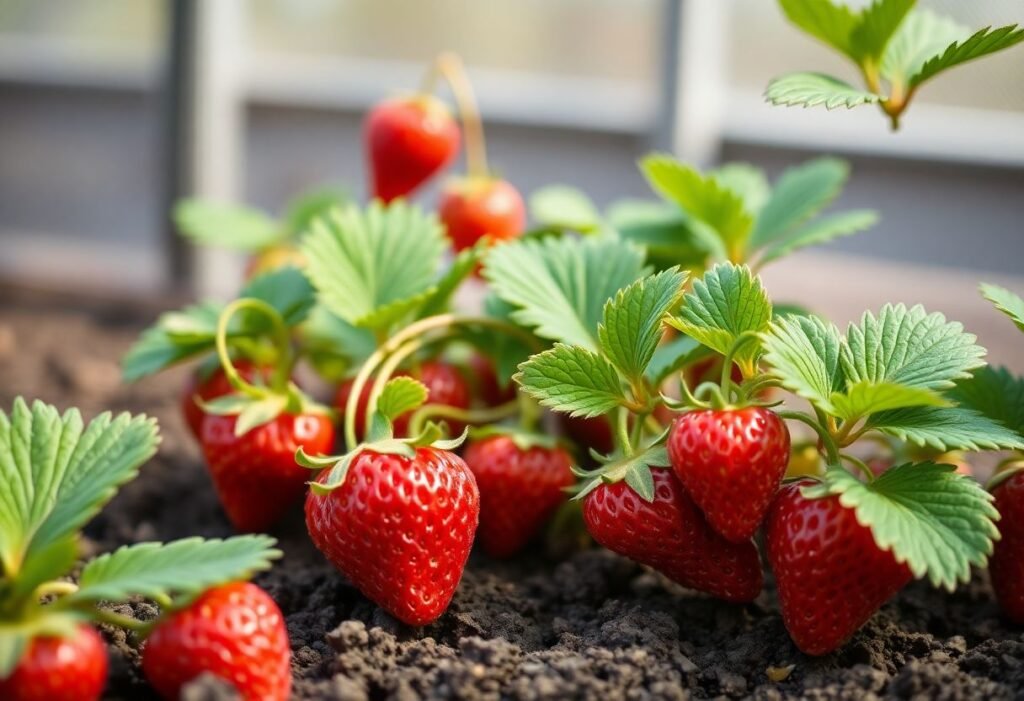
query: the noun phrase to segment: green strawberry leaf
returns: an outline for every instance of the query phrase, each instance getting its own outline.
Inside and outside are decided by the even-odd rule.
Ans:
[[[182,234],[197,244],[253,252],[281,242],[287,237],[287,231],[271,218],[260,211],[240,206],[195,199],[185,199],[175,205],[173,216],[176,225]]]
[[[624,288],[605,304],[603,319],[598,331],[602,352],[622,374],[633,382],[640,382],[657,348],[663,332],[662,320],[678,306],[683,294],[683,288],[687,275],[676,268],[667,270],[639,280]]]
[[[284,220],[285,227],[289,237],[298,237],[306,233],[314,220],[328,213],[331,209],[343,207],[352,202],[352,197],[346,190],[335,187],[321,187],[302,193],[289,202]]]
[[[961,406],[978,412],[1020,434],[1024,434],[1024,378],[1013,375],[1005,368],[997,368],[986,366],[975,370],[969,379],[960,382],[947,394]]]
[[[878,95],[855,87],[835,77],[815,72],[795,72],[771,80],[765,91],[766,100],[774,105],[797,106],[809,107],[823,105],[830,110],[839,107],[853,108],[861,105],[877,103],[881,99]]]
[[[301,247],[307,261],[307,274],[319,293],[319,301],[332,312],[352,325],[383,330],[413,311],[432,297],[446,244],[443,228],[434,214],[428,215],[400,199],[388,205],[375,201],[361,211],[354,204],[315,220]]]
[[[120,601],[136,596],[152,599],[171,597],[189,598],[209,588],[229,582],[248,579],[253,573],[269,569],[273,560],[279,558],[282,553],[274,548],[276,540],[266,535],[241,535],[222,540],[193,537],[168,543],[148,542],[125,546],[90,561],[82,570],[78,591],[61,599],[58,606],[74,605],[85,602]]]
[[[866,426],[901,440],[913,443],[920,446],[933,448],[941,452],[952,450],[965,450],[972,451],[1010,449],[1024,449],[1024,438],[1003,425],[971,409],[963,407],[913,407],[877,413],[870,416]]]
[[[878,220],[878,214],[871,210],[853,210],[819,218],[778,239],[766,247],[761,258],[762,265],[788,255],[803,248],[828,242],[838,238],[861,232],[874,226]]]
[[[970,371],[983,365],[984,349],[975,344],[976,337],[965,332],[961,324],[947,321],[941,313],[929,314],[919,305],[908,310],[904,305],[886,305],[877,316],[865,312],[860,324],[849,326],[841,356],[845,374],[850,382],[869,381],[874,383],[889,382],[922,389],[941,390],[952,387],[955,381],[969,377]]]
[[[759,278],[753,276],[748,267],[724,263],[715,266],[700,279],[694,282],[692,290],[684,296],[684,304],[679,316],[669,319],[668,323],[680,331],[721,354],[727,354],[742,334],[766,332],[772,317],[772,306]],[[734,359],[748,377],[753,373],[753,367],[761,351],[759,343],[746,343],[736,352]]]
[[[484,274],[499,297],[516,308],[510,315],[515,322],[534,330],[538,336],[593,350],[597,349],[597,330],[605,302],[621,289],[646,274],[641,249],[625,241],[593,237],[582,239],[563,237],[513,242],[493,248],[485,259]]]
[[[145,331],[122,360],[122,373],[125,381],[134,381],[155,373],[177,363],[215,351],[216,328],[224,305],[212,301],[162,314],[154,325]],[[243,288],[239,297],[252,297],[268,303],[281,315],[287,325],[297,325],[306,318],[314,304],[313,288],[298,268],[284,267],[256,277]],[[249,338],[265,333],[271,328],[265,315],[246,311],[235,316],[229,327],[229,345],[238,339]]]
[[[603,357],[584,348],[556,343],[553,348],[533,356],[519,367],[519,371],[513,378],[527,393],[539,401],[541,405],[578,417],[593,417],[602,415],[627,402],[620,378],[614,366]]]
[[[848,178],[850,169],[848,163],[840,159],[827,157],[808,161],[784,171],[775,184],[768,200],[759,213],[750,243],[753,248],[761,248],[787,236],[830,204],[841,192]]]
[[[434,286],[430,288],[429,293],[417,312],[417,318],[423,318],[439,314],[447,310],[454,295],[463,281],[471,275],[477,267],[481,258],[488,247],[486,242],[480,241],[476,246],[462,250],[455,257],[447,271],[441,277]]]
[[[606,216],[611,226],[625,239],[640,245],[646,249],[648,261],[660,270],[676,265],[686,269],[703,269],[709,258],[726,258],[726,253],[721,240],[704,226],[694,226],[687,216],[675,204],[640,200],[622,200],[612,205]]]
[[[529,199],[529,207],[532,219],[542,226],[557,230],[566,230],[584,233],[590,233],[599,230],[602,225],[602,219],[595,205],[585,193],[573,187],[564,185],[552,185],[533,192]]]
[[[828,0],[780,0],[781,8],[789,21],[807,33],[828,45],[849,56],[853,55],[852,36],[860,21],[858,14],[842,3],[838,5]]]
[[[376,350],[376,343],[372,331],[350,324],[320,305],[315,305],[308,318],[299,328],[302,348],[320,376],[330,381],[339,381],[347,377],[350,369],[359,365]]]
[[[1024,299],[1004,288],[989,284],[982,284],[980,287],[983,297],[994,304],[997,309],[1011,319],[1020,331],[1024,331]]]
[[[768,333],[762,334],[765,353],[764,359],[785,388],[805,399],[824,411],[830,411],[832,398],[835,393],[845,389],[846,384],[840,359],[842,336],[834,325],[812,316],[789,316],[774,320]]]
[[[155,453],[159,438],[155,420],[142,416],[102,414],[85,426],[78,410],[71,410],[61,416],[55,408],[36,401],[30,409],[23,399],[17,398],[10,416],[0,410],[0,560],[5,576],[13,578],[34,554],[50,552],[51,545],[71,537],[112,498],[120,485],[135,477],[140,466]]]
[[[865,484],[844,469],[834,467],[828,470],[822,484],[805,488],[803,494],[810,498],[837,494],[842,505],[855,510],[858,522],[869,528],[879,549],[891,551],[897,561],[906,564],[916,578],[927,577],[933,586],[941,586],[952,592],[958,583],[969,581],[972,565],[984,568],[998,534],[995,522],[999,516],[992,504],[992,497],[976,480],[954,473],[954,466],[923,463],[902,465],[888,470],[873,482]]]
[[[390,421],[392,421],[403,414],[416,409],[426,403],[429,393],[428,389],[422,382],[407,376],[398,376],[388,380],[378,400],[377,410]]]
[[[700,358],[708,355],[710,351],[694,339],[684,335],[679,335],[669,341],[658,346],[648,364],[646,373],[649,380],[653,386],[658,387],[673,373],[685,367]]]
[[[887,46],[917,0],[875,0],[862,11],[859,22],[851,34],[851,48],[853,54],[859,62],[877,64],[883,55]]]
[[[769,198],[771,190],[764,171],[748,163],[732,162],[723,165],[709,173],[720,185],[736,194],[742,200],[745,210],[755,217]]]
[[[928,59],[909,79],[909,87],[914,88],[938,74],[961,64],[1010,47],[1024,41],[1024,29],[1014,24],[994,29],[990,28],[981,29],[965,40],[952,42],[943,52]]]
[[[667,199],[677,204],[690,218],[699,222],[716,232],[730,259],[738,259],[745,246],[753,225],[752,215],[747,211],[742,197],[722,184],[713,175],[706,176],[672,156],[664,154],[652,154],[641,160],[640,168],[654,190]]]
[[[949,402],[934,391],[888,382],[874,382],[867,379],[851,384],[844,392],[836,392],[831,395],[828,410],[833,415],[845,420],[849,420],[888,410],[919,406],[948,406]]]
[[[969,29],[950,18],[936,14],[926,9],[912,10],[901,24],[887,46],[883,55],[881,65],[881,73],[884,78],[895,84],[906,85],[911,76],[919,72],[927,60],[953,43],[968,37],[971,33]]]

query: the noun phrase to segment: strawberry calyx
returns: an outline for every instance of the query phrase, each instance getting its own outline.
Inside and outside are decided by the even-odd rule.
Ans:
[[[457,438],[449,439],[443,438],[446,432],[440,424],[429,422],[420,434],[410,438],[395,438],[390,435],[390,420],[388,426],[388,435],[374,437],[342,455],[317,457],[307,455],[300,445],[295,455],[296,463],[302,467],[319,472],[324,470],[328,471],[326,479],[309,482],[311,490],[316,494],[325,495],[341,486],[344,482],[351,466],[362,453],[369,452],[380,454],[397,455],[410,459],[416,458],[417,449],[424,448],[451,451],[461,446],[468,434],[468,428]]]
[[[578,485],[570,488],[574,493],[571,500],[581,500],[603,484],[612,484],[623,481],[645,501],[652,502],[654,498],[654,482],[651,469],[672,469],[665,441],[668,432],[666,431],[647,448],[626,456],[606,459],[604,464],[593,470],[585,470],[576,466],[572,468],[573,473],[584,480]]]

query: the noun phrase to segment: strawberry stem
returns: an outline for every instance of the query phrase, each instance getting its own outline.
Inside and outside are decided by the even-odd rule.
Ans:
[[[233,365],[227,345],[229,323],[238,311],[251,310],[262,314],[271,321],[273,342],[277,351],[274,372],[271,378],[271,389],[284,393],[290,378],[292,359],[290,334],[288,328],[280,314],[270,304],[255,298],[242,298],[233,301],[226,306],[219,317],[216,334],[216,344],[217,354],[228,381],[234,389],[250,397],[259,398],[264,397],[264,392],[246,381]]]
[[[78,585],[72,582],[60,581],[55,580],[42,583],[37,586],[30,597],[32,601],[37,601],[49,595],[62,596],[74,593],[78,591]]]
[[[826,455],[829,465],[841,465],[840,455],[836,444],[828,430],[812,417],[802,412],[792,411],[781,411],[777,413],[780,418],[799,421],[811,427],[818,435],[826,451]]]
[[[860,459],[852,455],[845,453],[840,453],[840,458],[855,467],[865,478],[868,483],[872,482],[875,478],[873,471]]]
[[[487,177],[489,173],[483,127],[473,88],[460,57],[454,53],[446,52],[438,56],[432,70],[444,77],[455,97],[466,138],[466,162],[468,175],[472,177]]]
[[[617,411],[616,430],[619,443],[625,455],[631,455],[633,451],[633,445],[629,433],[628,426],[629,410],[624,407],[620,407]]]
[[[461,423],[474,425],[492,423],[514,416],[519,411],[519,403],[514,400],[498,406],[472,410],[467,410],[443,404],[427,404],[416,410],[410,420],[409,427],[409,435],[414,436],[421,434],[427,419],[436,417],[454,420]]]

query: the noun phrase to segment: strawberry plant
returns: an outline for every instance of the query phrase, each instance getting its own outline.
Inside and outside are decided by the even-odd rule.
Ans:
[[[839,78],[817,72],[791,73],[772,80],[765,91],[766,100],[776,105],[824,106],[828,109],[874,104],[890,119],[893,130],[898,129],[901,117],[923,84],[942,73],[962,64],[1011,47],[1024,40],[1024,29],[1013,25],[973,31],[952,19],[925,9],[917,9],[915,0],[874,0],[860,11],[832,0],[779,0],[782,10],[791,23],[852,62],[866,87],[861,89]]]
[[[186,539],[168,543],[141,543],[125,546],[84,563],[73,581],[69,578],[79,557],[81,530],[156,451],[158,436],[156,422],[144,416],[103,414],[86,425],[77,409],[61,414],[53,407],[37,402],[30,406],[19,397],[10,414],[0,412],[0,620],[0,697],[14,701],[33,699],[98,699],[106,682],[107,647],[92,625],[105,624],[127,629],[143,640],[192,605],[197,596],[270,567],[271,561],[280,555],[267,536],[244,536],[223,540]],[[233,667],[258,680],[265,674],[262,660],[254,659],[239,642],[245,631],[234,630],[235,650],[225,656]],[[140,598],[151,601],[162,610],[156,619],[143,621],[111,611],[107,604]],[[210,661],[219,655],[218,641],[198,638],[193,642],[197,657],[186,681],[205,671],[223,671]],[[290,654],[280,612],[269,598],[262,607],[247,614],[278,628],[284,642],[276,649],[286,668]],[[273,693],[258,698],[287,699],[290,677]]]

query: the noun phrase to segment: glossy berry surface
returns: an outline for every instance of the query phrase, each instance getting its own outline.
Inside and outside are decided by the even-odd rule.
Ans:
[[[775,575],[784,623],[797,647],[806,654],[821,655],[838,649],[889,599],[913,578],[908,567],[897,562],[891,552],[879,550],[869,528],[858,523],[854,510],[842,507],[837,496],[809,500],[800,493],[801,488],[814,482],[803,481],[788,485],[780,491],[770,510],[766,523],[766,537],[768,558]]]
[[[705,515],[712,528],[731,542],[747,541],[760,525],[784,475],[790,456],[790,436],[784,421],[768,409],[756,407],[732,410],[702,410],[687,412],[675,420],[668,439],[667,448],[675,473]]]
[[[236,416],[208,415],[203,419],[201,445],[221,504],[235,528],[243,532],[263,532],[277,522],[301,497],[312,474],[297,464],[294,456],[300,445],[310,456],[330,454],[334,443],[334,428],[328,416],[321,414],[286,414],[280,415],[267,423],[252,429],[240,437],[234,436]]]
[[[152,685],[166,700],[179,699],[183,686],[204,673],[210,673],[233,685],[244,701],[284,701],[289,698],[291,683],[291,648],[282,612],[272,598],[257,586],[247,582],[237,582],[214,588],[202,594],[186,608],[172,614],[158,625],[148,637],[142,650],[142,669]]]
[[[995,506],[1001,516],[998,526],[1002,537],[996,544],[990,563],[990,575],[997,599],[1005,616],[1014,623],[1024,626],[1024,472],[1019,472],[997,486],[993,491]]]
[[[206,413],[195,400],[197,396],[204,401],[209,401],[229,394],[234,391],[222,368],[218,367],[209,375],[201,380],[195,373],[191,376],[184,389],[181,396],[182,413],[186,423],[196,438],[200,438],[203,419]],[[254,364],[250,361],[242,359],[234,362],[236,368],[242,378],[248,382],[254,382],[258,375],[264,380],[269,379],[270,369],[265,369],[258,373]]]
[[[701,591],[730,602],[750,602],[757,597],[763,587],[763,576],[756,547],[752,542],[730,543],[714,532],[670,469],[652,469],[655,490],[653,502],[647,502],[623,481],[599,486],[585,498],[583,510],[587,530],[598,543],[637,562],[652,567],[683,586]]]
[[[108,665],[106,645],[100,636],[92,627],[83,624],[77,628],[72,638],[41,637],[33,639],[28,648],[9,677],[0,680],[0,698],[4,701],[93,701],[99,698],[106,684]]]
[[[397,371],[393,376],[412,376],[422,382],[428,389],[427,404],[439,404],[465,410],[471,406],[472,391],[466,379],[457,367],[447,362],[434,360],[423,362],[415,372]],[[356,430],[357,436],[361,441],[365,434],[366,414],[372,383],[368,383],[364,387],[357,405],[356,420]],[[335,398],[335,406],[339,411],[344,412],[353,386],[353,380],[349,379],[340,385]],[[411,413],[406,413],[396,418],[393,423],[395,437],[405,437],[408,432]],[[451,435],[459,435],[463,430],[465,425],[457,421],[447,420]]]
[[[372,195],[386,202],[396,198],[408,196],[452,161],[460,148],[460,129],[445,104],[427,94],[388,100],[376,105],[367,116],[364,129],[364,136],[372,182]]]
[[[455,251],[460,251],[473,246],[486,235],[495,242],[506,241],[520,236],[526,227],[526,208],[522,197],[516,188],[505,180],[486,178],[469,178],[448,183],[442,193],[438,209],[439,216]]]
[[[342,484],[323,496],[311,490],[306,500],[306,524],[313,543],[337,569],[367,597],[405,623],[418,626],[433,622],[445,611],[459,583],[476,533],[480,510],[480,498],[475,479],[463,460],[452,452],[431,448],[418,448],[414,458],[363,450],[353,461]]]
[[[570,456],[563,449],[534,446],[523,450],[508,436],[492,436],[474,442],[467,447],[464,453],[465,461],[475,476],[480,495],[480,520],[478,538],[485,552],[493,557],[502,558],[511,556],[523,548],[539,531],[566,498],[565,488],[574,484]]]

